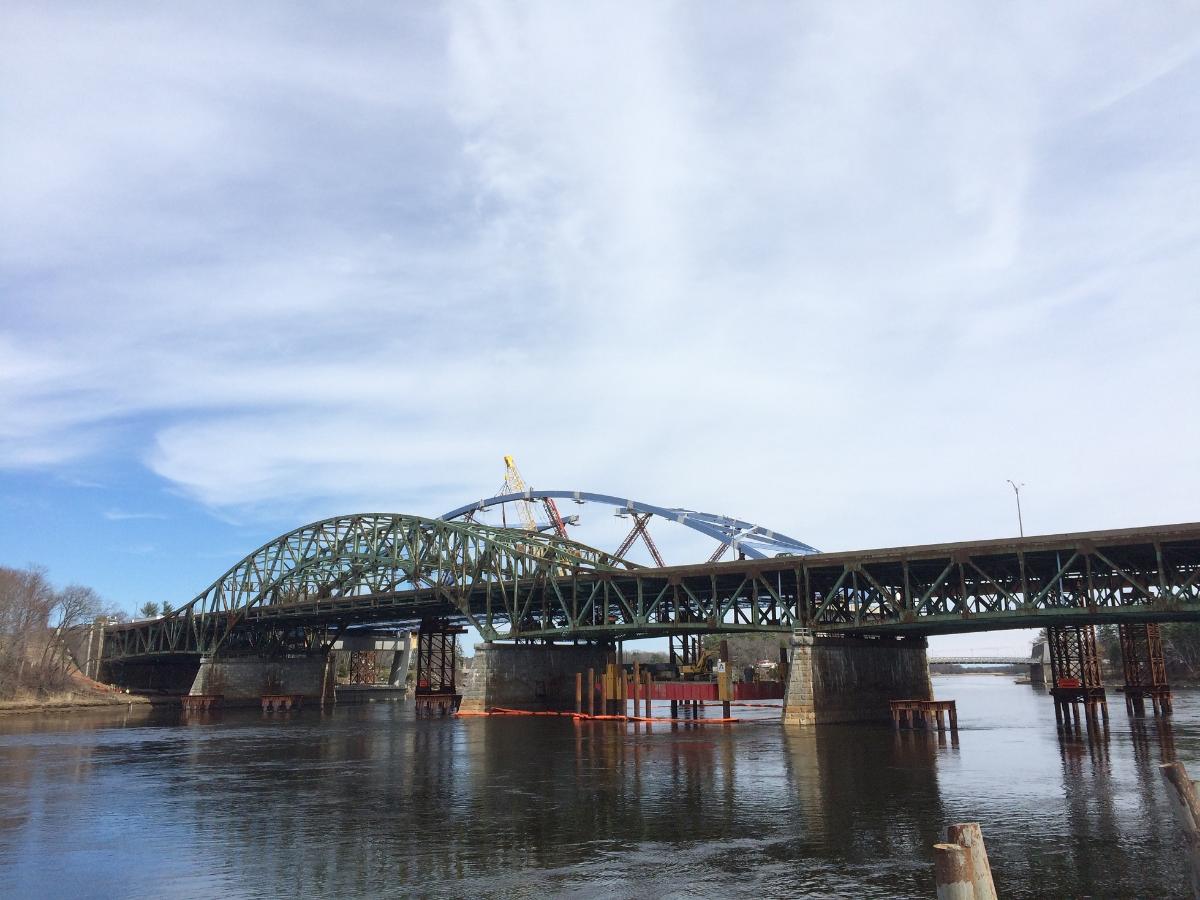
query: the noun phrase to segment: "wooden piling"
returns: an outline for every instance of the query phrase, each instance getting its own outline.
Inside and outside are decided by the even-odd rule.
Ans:
[[[633,716],[637,718],[640,714],[641,686],[641,674],[640,663],[635,660],[633,664],[632,696],[633,704]]]
[[[588,716],[595,716],[595,705],[596,689],[594,668],[588,668],[587,672],[588,694]]]
[[[975,896],[971,876],[970,860],[966,849],[954,843],[936,843],[934,847],[934,855],[936,894],[937,900],[974,900]]]
[[[603,696],[602,715],[611,715],[615,714],[613,699],[614,664],[610,662],[606,664],[603,677]]]
[[[650,718],[652,715],[652,708],[651,704],[652,698],[652,674],[647,670],[643,675],[644,679],[644,711],[645,717]]]
[[[575,679],[575,710],[576,714],[582,714],[582,673],[577,671]]]
[[[1200,897],[1200,800],[1198,800],[1195,783],[1189,779],[1186,769],[1182,763],[1177,761],[1160,765],[1160,771],[1170,787],[1168,792],[1177,820],[1184,834],[1193,897]]]
[[[620,694],[620,688],[618,682],[617,662],[611,660],[606,667],[606,704],[605,715],[617,715],[619,711],[618,703]]]
[[[966,852],[974,900],[998,900],[980,826],[976,823],[962,823],[949,826],[947,830],[947,841],[964,848]]]
[[[722,706],[723,718],[727,719],[731,718],[731,705],[732,693],[731,689],[732,673],[729,657],[728,641],[723,639],[719,642],[719,658],[721,662],[721,671],[718,676],[718,691]]]

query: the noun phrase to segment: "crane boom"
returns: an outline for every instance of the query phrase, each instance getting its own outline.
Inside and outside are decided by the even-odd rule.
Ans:
[[[552,498],[547,497],[543,499],[543,503],[550,521],[559,537],[567,538],[566,524],[559,512],[556,503]]]
[[[504,455],[505,477],[500,494],[525,493],[530,489],[520,474],[512,455]],[[567,538],[566,525],[553,499],[545,496],[542,501],[551,526],[559,537]],[[541,530],[538,525],[533,510],[533,501],[526,499],[516,501],[523,527],[527,530],[537,532]]]
[[[521,493],[527,492],[528,488],[515,464],[514,458],[510,455],[505,455],[504,460],[506,469],[504,482],[501,490],[502,494]],[[516,502],[524,530],[535,532],[539,531],[532,509],[532,504],[527,500],[523,499]]]

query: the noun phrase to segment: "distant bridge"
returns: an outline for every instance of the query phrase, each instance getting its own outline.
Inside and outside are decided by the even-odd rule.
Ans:
[[[1200,620],[1200,523],[835,553],[820,553],[648,569],[569,540],[523,531],[393,514],[361,514],[324,520],[283,535],[246,557],[192,601],[162,619],[109,626],[104,633],[104,658],[129,660],[229,652],[288,653],[324,646],[347,629],[388,624],[408,627],[432,616],[471,625],[487,640],[525,639],[607,641],[691,633],[786,632],[802,628],[833,634],[922,635],[1088,623]]]
[[[1036,661],[1029,657],[993,657],[971,656],[953,656],[949,657],[928,657],[928,665],[979,665],[1000,666],[1027,665]]]

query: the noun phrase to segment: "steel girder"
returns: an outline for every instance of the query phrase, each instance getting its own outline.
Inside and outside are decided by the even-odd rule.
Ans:
[[[750,558],[765,558],[775,555],[804,555],[818,552],[814,547],[776,531],[748,522],[725,516],[678,508],[668,508],[616,496],[582,491],[528,489],[523,492],[500,495],[476,501],[445,513],[440,518],[444,520],[452,520],[500,504],[521,501],[536,501],[546,499],[570,499],[580,502],[593,502],[614,507],[632,513],[650,514],[685,526],[745,553]]]
[[[106,632],[104,658],[116,659],[166,654],[210,654],[235,644],[253,650],[270,634],[272,646],[311,645],[332,625],[345,626],[336,611],[366,598],[373,609],[385,609],[401,597],[408,616],[430,613],[466,619],[485,633],[496,633],[477,619],[465,599],[482,589],[508,597],[514,604],[510,614],[519,615],[530,586],[580,570],[615,571],[634,565],[584,545],[545,534],[391,514],[360,514],[323,520],[282,535],[243,559],[194,599],[162,619],[111,626]],[[318,621],[299,621],[295,613],[317,606],[323,611]]]
[[[1200,524],[855,552],[677,567],[605,571],[579,569],[557,577],[524,580],[504,585],[491,580],[471,587],[461,603],[486,639],[570,639],[605,640],[698,632],[788,631],[798,627],[847,634],[935,634],[1077,623],[1200,619]],[[424,594],[348,599],[263,608],[260,617],[314,623],[337,615],[347,622],[399,621],[416,617]]]
[[[141,623],[120,628],[138,635],[127,655],[177,651],[174,647],[196,646],[233,616],[242,632],[415,622],[430,614],[471,623],[485,639],[579,639],[600,641],[670,634],[808,629],[845,634],[930,634],[1085,623],[1200,620],[1200,524],[825,554],[664,568],[636,568],[590,549],[531,533],[400,517],[395,525],[367,516],[335,520],[317,536],[308,528],[293,533],[319,548],[303,552],[275,550],[279,572],[244,561],[191,604],[208,603],[206,616],[191,611],[151,632]],[[230,594],[252,571],[260,586]],[[357,550],[362,542],[378,548],[374,555]],[[376,525],[391,537],[369,537]]]

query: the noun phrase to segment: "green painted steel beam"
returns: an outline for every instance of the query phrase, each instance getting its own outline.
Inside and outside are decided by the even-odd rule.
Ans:
[[[175,653],[215,653],[256,646],[256,634],[274,628],[297,628],[311,642],[321,630],[384,622],[413,623],[428,615],[470,623],[487,639],[615,639],[698,632],[786,632],[798,626],[828,633],[931,634],[1089,622],[1200,620],[1200,524],[757,560],[656,569],[642,568],[589,547],[549,535],[401,515],[363,514],[323,520],[277,538],[240,562],[188,604],[164,619],[112,627],[106,632],[105,655],[116,660]]]

